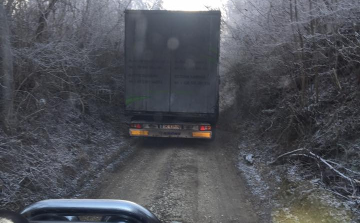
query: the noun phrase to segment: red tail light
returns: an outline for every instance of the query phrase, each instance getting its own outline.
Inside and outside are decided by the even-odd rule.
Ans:
[[[210,131],[211,130],[211,126],[209,125],[201,125],[199,129],[201,130],[199,131]]]
[[[132,123],[131,126],[131,128],[141,129],[142,127],[142,125],[138,123]]]

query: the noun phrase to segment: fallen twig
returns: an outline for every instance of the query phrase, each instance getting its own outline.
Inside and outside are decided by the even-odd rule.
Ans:
[[[353,187],[353,196],[357,195],[356,194],[356,190],[357,191],[355,186],[354,184],[354,180],[351,178],[345,175],[339,171],[330,164],[326,160],[319,156],[311,152],[309,152],[309,154],[317,158],[328,167],[333,171],[338,174],[338,175],[344,179],[345,179],[350,182],[352,187]]]
[[[339,167],[345,169],[347,171],[356,175],[360,175],[360,172],[357,172],[352,170],[345,167],[340,164],[330,160],[328,160],[328,162],[338,166]]]
[[[343,167],[339,164],[335,162],[327,160],[316,154],[306,149],[302,148],[300,149],[294,150],[283,154],[279,156],[273,161],[268,164],[274,164],[278,162],[279,160],[289,156],[289,157],[302,156],[312,159],[313,159],[321,163],[334,172],[343,179],[347,181],[351,184],[352,188],[352,197],[355,197],[357,192],[356,185],[354,185],[359,183],[359,181],[348,176],[343,173],[334,167],[333,165],[336,165],[350,172],[354,173],[359,174],[359,173],[350,170]]]
[[[299,152],[305,151],[307,149],[302,148],[300,149],[294,150],[283,154],[279,156],[273,161],[269,163],[271,165],[276,163],[281,159],[285,157],[293,154]]]

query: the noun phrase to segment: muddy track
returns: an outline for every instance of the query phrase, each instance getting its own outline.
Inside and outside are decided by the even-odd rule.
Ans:
[[[140,139],[134,154],[125,161],[112,173],[103,178],[99,189],[92,197],[96,198],[117,199],[129,200],[140,204],[150,209],[164,222],[240,222],[244,223],[251,222],[260,222],[250,201],[251,195],[236,166],[237,158],[236,152],[228,145],[229,139],[225,133],[219,132],[217,140],[213,142],[209,142],[198,140],[168,139]]]

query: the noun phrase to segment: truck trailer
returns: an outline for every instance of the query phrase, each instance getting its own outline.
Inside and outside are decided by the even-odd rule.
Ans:
[[[220,11],[207,11],[195,12],[152,10],[126,10],[125,15],[125,113],[129,118],[129,136],[144,137],[165,137],[214,139],[215,131],[219,110],[219,63],[220,23],[221,15]]]

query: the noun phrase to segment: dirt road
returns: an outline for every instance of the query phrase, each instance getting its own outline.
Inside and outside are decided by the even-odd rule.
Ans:
[[[196,140],[170,139],[140,139],[134,154],[121,164],[115,172],[109,174],[104,180],[100,189],[96,194],[94,198],[117,199],[130,200],[146,207],[155,213],[159,218],[165,222],[239,222],[243,223],[254,222],[259,222],[252,205],[249,199],[251,195],[236,167],[237,156],[229,144],[229,140],[225,133],[219,132],[216,142],[207,142]]]

